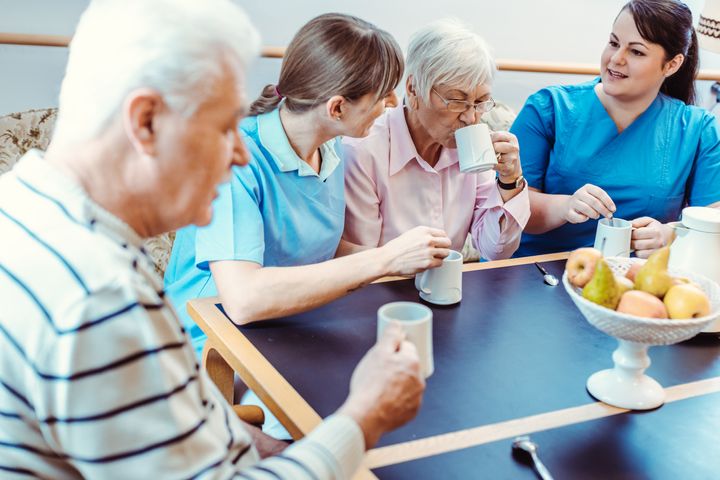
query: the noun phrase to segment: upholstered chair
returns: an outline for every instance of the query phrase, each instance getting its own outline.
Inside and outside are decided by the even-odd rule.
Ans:
[[[29,150],[34,148],[42,150],[46,149],[50,141],[58,109],[50,108],[8,114],[0,117],[0,175],[12,169],[19,159]],[[162,277],[167,266],[175,235],[174,231],[147,239],[144,247],[153,260],[158,274]]]

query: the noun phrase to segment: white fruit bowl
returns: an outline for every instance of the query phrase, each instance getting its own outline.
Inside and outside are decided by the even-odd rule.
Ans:
[[[708,295],[711,306],[711,313],[707,316],[688,320],[650,319],[614,311],[589,301],[581,296],[581,289],[571,285],[565,272],[562,279],[564,287],[575,304],[590,324],[607,334],[618,339],[619,346],[613,353],[614,368],[597,372],[588,378],[587,389],[596,398],[610,405],[636,410],[645,410],[658,407],[664,403],[665,393],[661,384],[643,373],[651,364],[647,351],[649,346],[674,344],[693,337],[713,322],[720,318],[720,285],[700,275],[678,270],[669,269],[669,273],[674,276],[682,276],[694,282]],[[616,275],[625,275],[631,264],[640,260],[632,258],[610,257],[604,259]]]

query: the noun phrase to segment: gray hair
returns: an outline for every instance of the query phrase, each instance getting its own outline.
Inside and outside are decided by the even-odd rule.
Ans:
[[[127,94],[138,88],[150,88],[159,92],[170,108],[190,117],[208,97],[215,85],[228,71],[240,75],[259,50],[259,35],[243,11],[229,0],[93,0],[81,17],[70,46],[68,61],[59,99],[59,113],[54,136],[64,142],[74,142],[92,139],[106,128],[120,109]]]
[[[481,37],[456,19],[443,19],[425,26],[412,35],[407,53],[406,74],[413,77],[413,84],[419,97],[425,102],[429,101],[430,89],[437,84],[472,87],[492,81],[496,67],[487,45]]]

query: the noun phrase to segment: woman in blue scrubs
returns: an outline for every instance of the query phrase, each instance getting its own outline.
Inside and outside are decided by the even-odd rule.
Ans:
[[[616,19],[601,58],[600,79],[578,85],[546,88],[530,97],[511,128],[519,140],[523,153],[522,163],[524,175],[530,187],[531,214],[517,256],[570,250],[593,243],[598,218],[613,216],[633,220],[632,247],[641,258],[669,242],[673,230],[664,223],[677,220],[684,205],[716,205],[720,200],[720,133],[716,119],[706,111],[692,105],[695,98],[694,80],[698,66],[698,49],[690,9],[677,0],[634,0],[625,5]]]
[[[356,17],[331,13],[316,18],[301,28],[289,45],[283,61],[278,84],[266,86],[262,96],[251,105],[250,116],[241,123],[241,135],[251,156],[248,167],[234,167],[229,182],[220,187],[211,224],[201,228],[191,226],[178,231],[165,277],[166,290],[189,331],[195,350],[201,351],[206,337],[186,312],[185,303],[192,298],[219,295],[226,314],[237,324],[288,315],[317,307],[386,275],[407,275],[440,265],[451,243],[444,231],[420,226],[380,248],[364,249],[341,240],[345,212],[343,164],[338,154],[339,136],[365,137],[377,116],[398,102],[393,91],[403,74],[402,53],[395,40],[386,32]]]

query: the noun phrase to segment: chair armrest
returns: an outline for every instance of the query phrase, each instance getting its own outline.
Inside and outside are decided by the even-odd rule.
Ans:
[[[251,425],[255,426],[259,428],[263,425],[265,418],[263,410],[259,407],[254,405],[233,405],[233,409],[239,418],[245,422]]]

